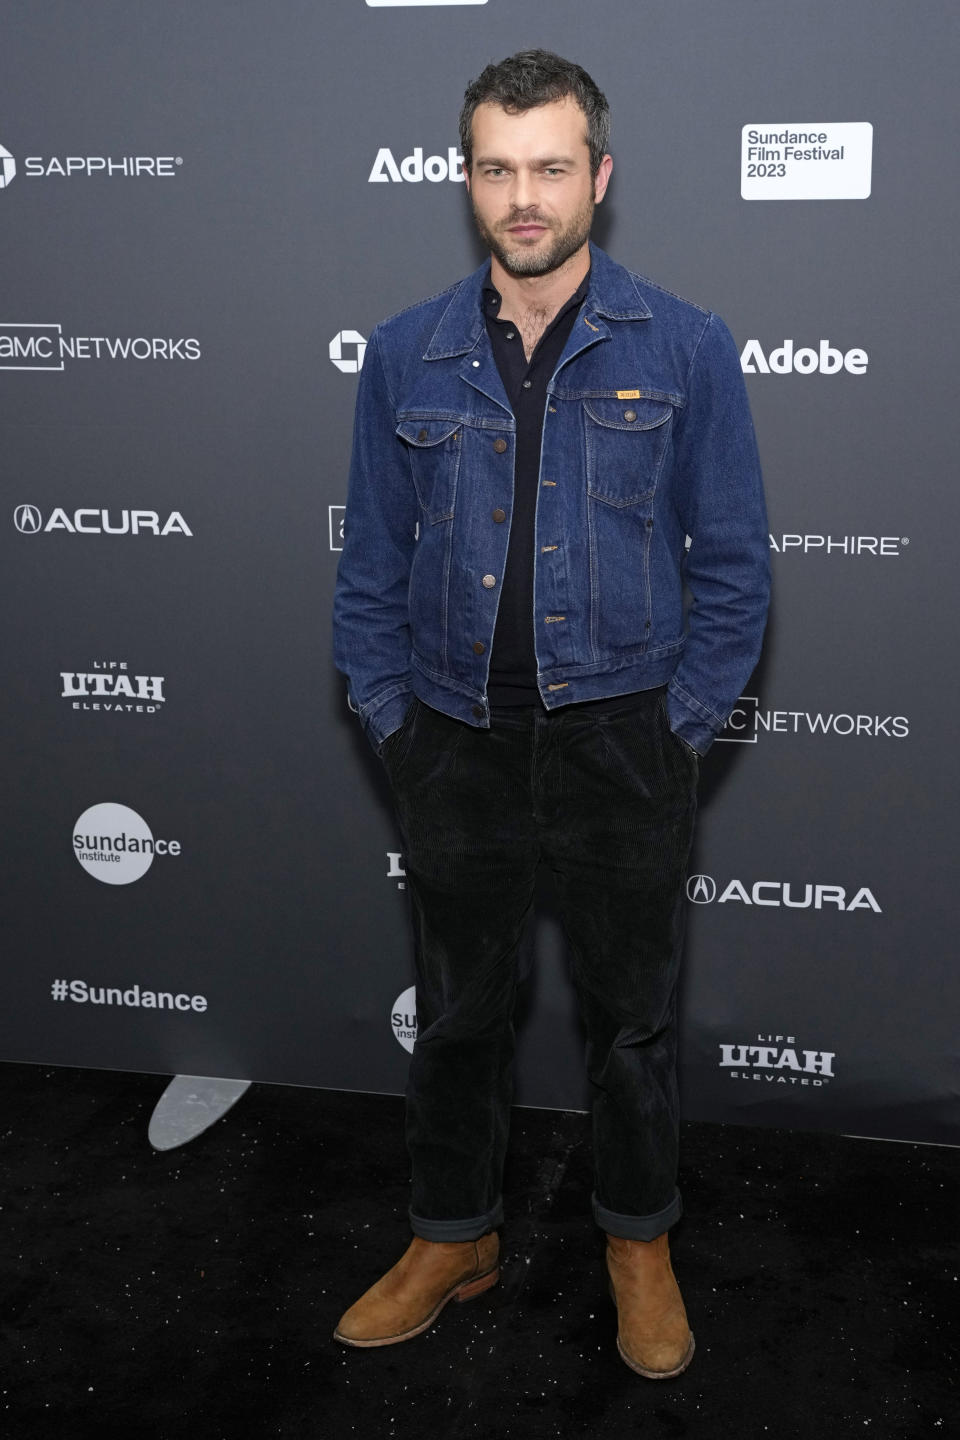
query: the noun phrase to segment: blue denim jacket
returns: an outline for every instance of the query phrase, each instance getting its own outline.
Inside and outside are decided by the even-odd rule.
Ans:
[[[548,709],[666,684],[670,728],[702,755],[721,729],[758,659],[769,594],[769,538],[754,434],[736,345],[720,318],[629,272],[591,243],[591,284],[548,387],[537,500],[533,616],[540,696]],[[334,608],[335,663],[348,678],[350,697],[375,748],[401,725],[413,697],[472,726],[490,726],[487,677],[512,511],[515,422],[492,352],[481,307],[486,264],[461,283],[381,323],[368,341],[357,397],[352,460]]]

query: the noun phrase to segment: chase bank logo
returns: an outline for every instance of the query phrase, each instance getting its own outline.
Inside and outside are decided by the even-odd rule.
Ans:
[[[710,876],[703,874],[698,874],[688,877],[686,890],[688,899],[694,903],[703,904],[712,903],[716,897],[717,889],[715,880]]]
[[[367,342],[357,330],[349,329],[338,332],[329,343],[329,359],[342,373],[358,373],[362,368]],[[348,353],[352,347],[353,354]]]
[[[22,504],[15,507],[14,516],[15,524],[18,531],[25,534],[35,534],[41,529],[42,523],[41,513],[37,507],[31,504]]]
[[[4,147],[0,145],[0,190],[7,188],[16,176],[17,167],[15,159]]]

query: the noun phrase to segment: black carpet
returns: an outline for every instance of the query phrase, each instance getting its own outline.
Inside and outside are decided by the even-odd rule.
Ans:
[[[587,1118],[577,1113],[515,1109],[506,1183],[502,1283],[469,1303],[448,1305],[432,1331],[398,1346],[356,1352],[331,1340],[338,1316],[407,1248],[407,1163],[402,1141],[401,1099],[258,1084],[203,1136],[178,1150],[156,1154],[146,1141],[149,1116],[166,1081],[157,1076],[0,1064],[0,1127],[7,1178],[0,1217],[2,1329],[6,1352],[0,1379],[0,1437],[241,1440],[250,1437],[531,1440],[541,1437],[701,1437],[705,1440],[846,1440],[851,1437],[958,1437],[957,1315],[960,1310],[960,1265],[956,1244],[960,1151],[818,1135],[699,1124],[684,1126],[681,1182],[687,1215],[672,1232],[672,1253],[698,1345],[692,1367],[676,1381],[650,1383],[632,1373],[617,1356],[615,1312],[604,1284],[602,1237],[590,1218],[591,1167]]]

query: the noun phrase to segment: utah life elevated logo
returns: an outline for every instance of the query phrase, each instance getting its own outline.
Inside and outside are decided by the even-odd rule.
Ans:
[[[73,710],[109,714],[154,714],[163,707],[166,698],[164,692],[165,677],[156,675],[130,674],[128,661],[94,660],[86,671],[60,672],[61,698],[69,701]]]
[[[794,1036],[758,1034],[754,1044],[720,1044],[719,1068],[727,1070],[732,1079],[765,1083],[769,1085],[820,1088],[834,1078],[833,1063],[836,1057],[835,1052],[802,1049],[798,1052]]]
[[[402,852],[387,852],[388,867],[387,872],[387,878],[396,881],[398,890],[406,890],[406,872],[402,865]]]

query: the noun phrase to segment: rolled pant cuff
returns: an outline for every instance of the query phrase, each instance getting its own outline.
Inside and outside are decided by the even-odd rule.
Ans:
[[[593,1215],[596,1222],[606,1233],[622,1238],[646,1241],[651,1241],[667,1230],[679,1219],[682,1212],[681,1198],[678,1190],[669,1205],[658,1213],[644,1216],[622,1214],[606,1209],[598,1201],[594,1192],[591,1197]]]
[[[503,1206],[501,1198],[487,1214],[467,1219],[447,1220],[431,1220],[416,1216],[412,1210],[408,1211],[411,1226],[414,1234],[428,1241],[441,1242],[460,1242],[474,1240],[503,1224]]]

